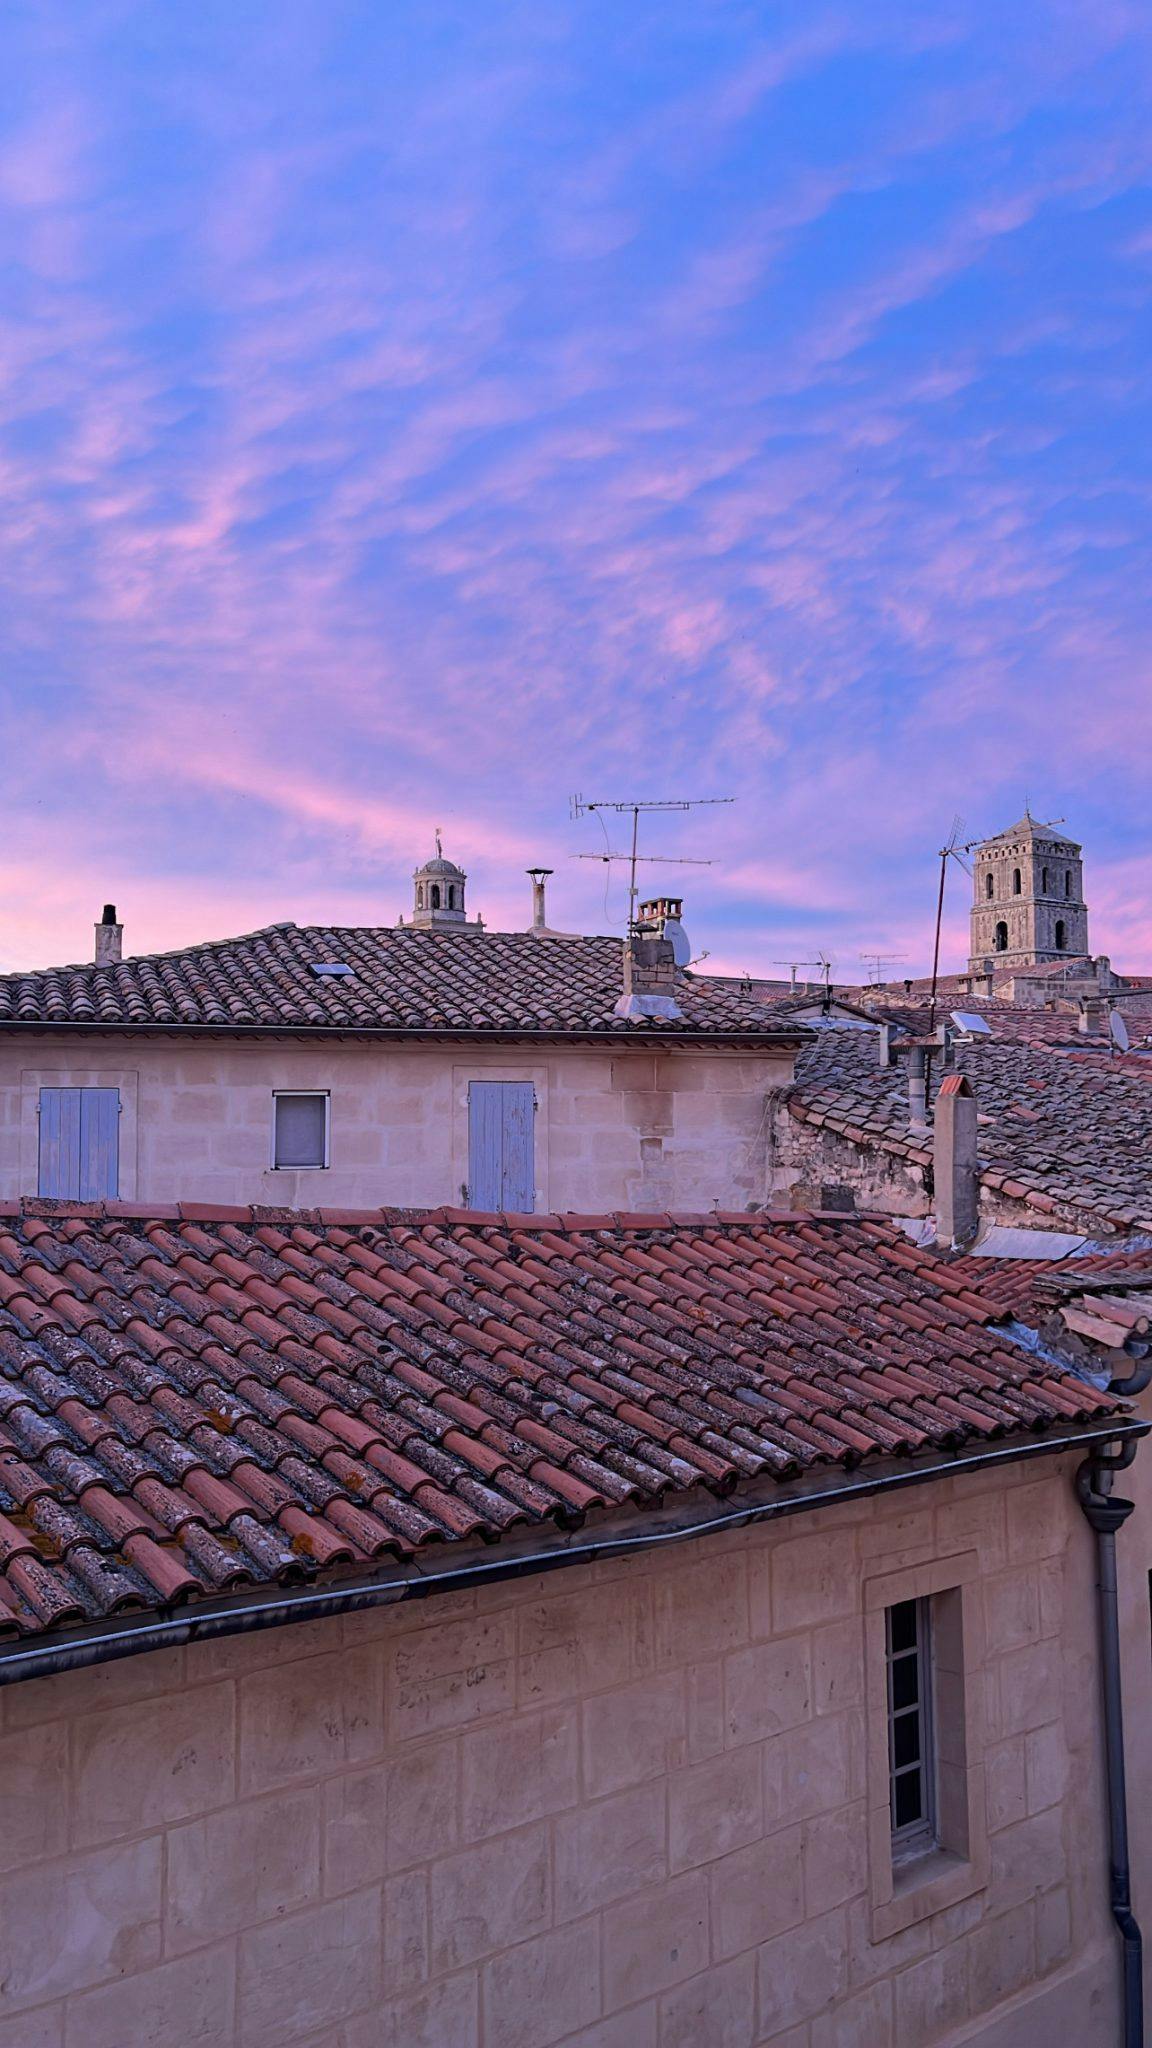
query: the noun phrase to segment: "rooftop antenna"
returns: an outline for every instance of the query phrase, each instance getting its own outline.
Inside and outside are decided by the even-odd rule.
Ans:
[[[819,968],[822,975],[828,964],[824,955],[821,951],[818,959],[806,960],[786,960],[780,959],[774,960],[771,964],[785,965],[789,968],[791,990],[793,994],[797,993],[797,971],[799,967]],[[806,981],[805,988],[810,985]]]
[[[603,854],[574,856],[580,858],[593,858],[608,862],[627,861],[630,869],[628,931],[634,933],[637,925],[636,912],[637,887],[636,870],[638,862],[669,864],[692,864],[711,865],[710,861],[664,856],[644,856],[639,853],[639,820],[642,813],[679,811],[685,812],[693,808],[734,803],[734,797],[645,801],[639,800],[585,800],[578,792],[570,798],[570,816],[576,820],[587,814],[615,813],[632,817],[631,849],[628,854],[617,854],[608,849]]]
[[[884,967],[895,964],[902,964],[906,956],[887,955],[877,952],[863,952],[858,956],[870,971],[868,979],[871,984],[878,985],[883,978],[881,971]]]

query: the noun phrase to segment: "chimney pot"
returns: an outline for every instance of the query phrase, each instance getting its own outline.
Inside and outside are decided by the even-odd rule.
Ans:
[[[94,959],[96,965],[109,965],[119,963],[122,957],[123,924],[118,921],[115,905],[105,903],[101,918],[94,928],[95,938]]]

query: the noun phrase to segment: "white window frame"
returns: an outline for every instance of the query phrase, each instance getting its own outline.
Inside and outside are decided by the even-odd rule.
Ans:
[[[329,1170],[331,1154],[331,1092],[326,1089],[295,1087],[273,1088],[270,1139],[270,1170],[277,1172],[308,1172]],[[324,1103],[324,1137],[322,1162],[305,1165],[279,1165],[277,1159],[277,1103],[282,1098],[297,1098],[302,1097],[321,1098]]]

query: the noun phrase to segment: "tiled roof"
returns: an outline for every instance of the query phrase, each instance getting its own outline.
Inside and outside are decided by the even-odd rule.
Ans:
[[[1143,1340],[1152,1324],[1152,1240],[1112,1252],[1078,1253],[1056,1262],[1023,1258],[994,1259],[971,1256],[952,1262],[952,1270],[985,1298],[996,1301],[1026,1323],[1035,1325],[1056,1314],[1070,1331],[1106,1348],[1122,1348],[1131,1337]],[[1100,1325],[1099,1331],[1078,1330],[1076,1317],[1089,1317]]]
[[[633,1504],[703,1487],[720,1494],[760,1474],[776,1479],[1099,1419],[1118,1404],[988,1327],[1002,1311],[881,1219],[781,1217],[477,1217],[461,1212],[306,1215],[280,1212],[85,1213],[38,1204],[0,1220],[0,1629],[35,1633],[250,1586],[368,1570],[374,1560]]]
[[[133,958],[111,966],[83,965],[0,977],[0,1024],[82,1024],[100,1028],[128,1026],[477,1032],[611,1033],[622,1038],[652,1032],[674,1037],[697,1031],[764,1039],[775,1030],[760,1004],[737,989],[685,974],[676,990],[681,1021],[632,1023],[613,1017],[613,1006],[623,993],[622,944],[613,937],[542,938],[530,932],[506,934],[361,927],[302,927],[287,923],[235,939]],[[341,963],[354,970],[347,976],[317,976],[315,965]]]
[[[1102,1050],[1064,1051],[1021,1044],[976,1041],[955,1046],[955,1065],[973,1082],[980,1117],[979,1142],[985,1184],[1046,1214],[1075,1213],[1106,1229],[1152,1229],[1152,1062],[1114,1061]],[[820,1033],[796,1058],[797,1086],[788,1106],[799,1119],[924,1166],[931,1161],[931,1136],[910,1136],[906,1063],[881,1070],[873,1037],[848,1031]],[[933,1091],[942,1079],[942,1060],[932,1061]]]

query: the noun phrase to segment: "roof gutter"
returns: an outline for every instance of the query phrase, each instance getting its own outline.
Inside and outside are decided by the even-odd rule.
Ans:
[[[193,1023],[8,1019],[0,1024],[0,1043],[6,1034],[58,1034],[70,1037],[150,1037],[213,1040],[243,1038],[329,1041],[334,1039],[389,1043],[457,1043],[480,1045],[513,1043],[629,1047],[684,1046],[748,1050],[800,1048],[815,1035],[806,1027],[740,1031],[708,1027],[648,1029],[632,1025],[580,1030],[544,1029],[493,1026],[488,1028],[339,1025],[335,1024]]]
[[[786,1488],[769,1478],[745,1494],[740,1505],[696,1502],[646,1513],[641,1524],[590,1536],[553,1529],[550,1539],[508,1539],[494,1548],[475,1550],[445,1570],[429,1570],[418,1560],[383,1574],[264,1595],[242,1595],[138,1619],[118,1619],[83,1630],[57,1631],[29,1643],[22,1639],[0,1646],[0,1687],[163,1649],[320,1619],[622,1556],[927,1483],[932,1480],[1078,1450],[1093,1454],[1112,1442],[1137,1439],[1152,1431],[1152,1423],[1120,1417],[1056,1434],[1013,1439],[917,1463],[884,1460],[846,1478],[841,1472],[820,1474]]]

